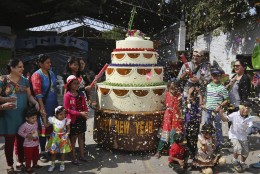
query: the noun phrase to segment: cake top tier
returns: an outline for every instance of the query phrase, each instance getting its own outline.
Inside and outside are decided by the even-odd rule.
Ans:
[[[126,35],[128,38],[131,37],[136,37],[142,39],[144,39],[145,34],[139,30],[129,30]]]
[[[142,48],[141,49],[145,48],[149,49],[153,49],[153,42],[149,40],[145,40],[144,35],[140,30],[131,30],[126,34],[127,38],[125,40],[121,40],[116,42],[116,49],[138,49]]]

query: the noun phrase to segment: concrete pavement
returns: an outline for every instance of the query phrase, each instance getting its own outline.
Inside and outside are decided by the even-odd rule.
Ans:
[[[69,160],[69,155],[66,162],[66,170],[62,173],[67,174],[81,173],[86,174],[156,174],[161,173],[166,174],[170,174],[174,173],[172,169],[168,167],[167,156],[163,156],[159,159],[154,158],[152,154],[148,152],[146,153],[135,153],[118,151],[106,149],[97,145],[93,140],[93,110],[90,111],[90,117],[88,120],[88,129],[86,135],[87,145],[87,149],[86,156],[88,160],[88,163],[83,163],[79,166],[74,166]],[[249,136],[250,146],[250,153],[248,158],[246,162],[250,165],[259,161],[260,160],[257,156],[260,152],[260,137],[258,133],[258,135]],[[221,167],[217,166],[214,173],[218,173],[225,174],[235,173],[233,169],[231,163],[232,154],[225,148],[223,151],[223,156],[225,156],[227,160],[227,164]],[[3,138],[0,138],[0,174],[6,174],[6,163],[5,158],[4,151],[1,147],[4,145]],[[37,174],[43,174],[48,173],[48,165],[51,163],[43,163],[39,162],[39,164],[44,166],[43,168],[36,171]],[[256,169],[251,167],[243,173],[248,174],[260,174],[260,169]],[[227,124],[223,123],[223,129],[224,135],[227,135]],[[57,166],[53,174],[59,174],[59,163],[57,160]],[[200,173],[199,171],[192,171],[190,172],[186,172],[191,174]],[[256,121],[260,121],[258,117]],[[16,173],[22,173],[21,171]]]

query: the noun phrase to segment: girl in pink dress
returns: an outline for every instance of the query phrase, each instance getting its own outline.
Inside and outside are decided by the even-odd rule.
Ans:
[[[167,86],[168,90],[166,93],[165,98],[165,102],[166,108],[162,124],[161,132],[161,136],[157,150],[157,152],[155,156],[159,159],[164,148],[169,146],[169,144],[173,144],[174,142],[173,135],[177,132],[183,132],[183,120],[181,106],[182,97],[177,82],[170,82]]]
[[[71,123],[70,127],[71,129],[70,138],[72,146],[72,160],[73,164],[77,165],[79,164],[77,159],[76,156],[75,148],[76,142],[78,139],[79,149],[79,160],[85,162],[87,161],[84,156],[84,142],[85,144],[84,138],[87,127],[86,123],[88,116],[88,108],[86,104],[85,96],[82,92],[78,91],[80,82],[79,81],[77,77],[73,75],[71,75],[67,78],[67,82],[66,85],[67,91],[65,95],[64,96],[64,107],[66,108],[68,115],[69,118],[71,118]]]

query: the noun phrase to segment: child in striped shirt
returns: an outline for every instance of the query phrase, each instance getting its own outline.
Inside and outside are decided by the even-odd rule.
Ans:
[[[206,107],[205,118],[205,123],[209,123],[212,124],[214,120],[215,123],[216,135],[217,142],[216,151],[220,151],[222,147],[222,127],[221,118],[219,114],[216,110],[216,108],[219,106],[217,105],[224,106],[227,104],[228,100],[228,92],[226,88],[221,84],[220,79],[222,72],[217,69],[212,69],[211,72],[212,82],[207,85],[206,100],[206,104],[205,109]]]
[[[39,113],[35,108],[31,108],[30,110],[29,108],[25,116],[26,122],[20,126],[19,131],[18,129],[18,134],[24,138],[25,138],[24,141],[23,145],[25,158],[26,160],[26,170],[25,172],[29,174],[33,174],[34,172],[32,168],[37,169],[42,167],[37,164],[39,157],[39,144],[38,129],[37,116]],[[31,168],[31,161],[33,161],[33,165]]]

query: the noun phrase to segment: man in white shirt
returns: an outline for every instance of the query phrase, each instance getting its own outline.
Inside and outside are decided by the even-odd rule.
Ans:
[[[251,110],[250,106],[252,105],[250,101],[243,101],[239,106],[239,111],[231,113],[230,115],[226,115],[220,105],[217,107],[216,111],[219,111],[222,121],[228,122],[228,121],[232,122],[231,126],[229,130],[229,140],[230,138],[233,145],[233,157],[232,161],[234,165],[235,170],[237,170],[237,172],[243,172],[244,169],[248,168],[247,164],[245,162],[248,156],[249,152],[247,136],[248,134],[247,132],[248,128],[253,126],[252,116],[251,118],[249,115]],[[241,161],[237,160],[239,155],[241,155]]]

